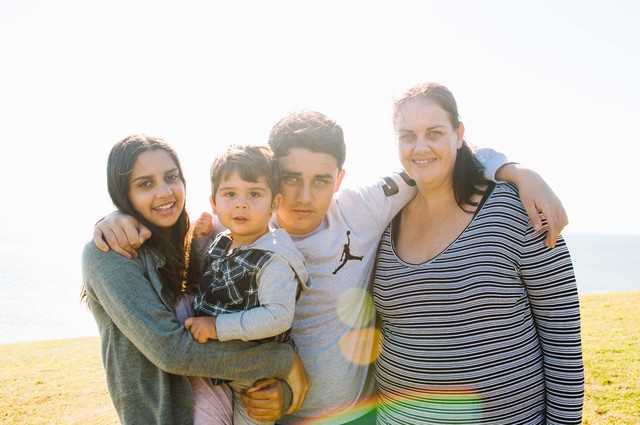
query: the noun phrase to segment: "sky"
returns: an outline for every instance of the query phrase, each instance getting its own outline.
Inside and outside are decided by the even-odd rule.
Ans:
[[[344,129],[348,147],[345,185],[364,184],[398,166],[390,120],[391,102],[402,89],[423,81],[438,81],[453,90],[470,143],[494,148],[542,175],[562,201],[570,217],[566,232],[640,234],[637,206],[639,139],[636,126],[640,112],[640,3],[632,0],[582,1],[437,0],[405,1],[217,1],[115,0],[100,2],[74,1],[0,0],[0,133],[5,171],[0,226],[24,225],[26,233],[47,236],[53,247],[90,238],[94,221],[113,209],[106,190],[105,163],[112,144],[133,133],[143,132],[165,139],[177,149],[186,172],[190,211],[194,216],[209,208],[208,170],[212,158],[232,143],[266,143],[270,127],[285,114],[300,109],[316,109],[334,118]],[[79,256],[79,246],[56,251]]]

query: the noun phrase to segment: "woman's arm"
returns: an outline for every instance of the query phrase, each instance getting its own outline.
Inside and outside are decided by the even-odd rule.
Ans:
[[[584,378],[581,342],[579,301],[571,258],[564,240],[560,237],[555,249],[550,249],[544,246],[543,241],[544,236],[535,232],[532,227],[528,228],[525,240],[521,263],[521,272],[542,349],[543,355],[547,411],[547,424],[581,424],[584,388]]]
[[[215,377],[233,380],[254,380],[265,377],[274,377],[287,379],[294,361],[292,348],[287,344],[268,343],[259,344],[236,341],[223,343],[213,340],[205,344],[198,344],[178,321],[172,309],[168,307],[160,296],[159,283],[145,277],[145,265],[142,259],[128,260],[113,251],[103,253],[90,241],[83,254],[83,277],[92,305],[93,313],[107,315],[123,334],[157,367],[170,373],[182,375]]]

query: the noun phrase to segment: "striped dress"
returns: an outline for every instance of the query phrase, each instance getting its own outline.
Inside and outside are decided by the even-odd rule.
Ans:
[[[544,235],[534,232],[514,186],[502,184],[495,187],[464,232],[447,248],[433,259],[421,264],[408,264],[397,258],[392,245],[393,224],[384,232],[379,250],[373,290],[374,301],[382,322],[382,344],[375,371],[378,388],[378,424],[581,424],[584,385],[578,296],[571,258],[562,237],[554,249],[544,247]]]

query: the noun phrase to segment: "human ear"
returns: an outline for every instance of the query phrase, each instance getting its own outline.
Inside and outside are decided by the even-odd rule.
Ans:
[[[209,199],[210,204],[212,208],[213,213],[216,215],[217,215],[217,209],[215,203],[214,197],[212,196],[210,196]]]
[[[272,202],[272,206],[271,209],[272,213],[276,211],[278,209],[282,199],[282,195],[281,194],[277,194],[274,198]]]
[[[464,124],[462,123],[460,123],[458,128],[457,131],[458,139],[456,143],[457,145],[457,149],[459,149],[462,147],[464,138],[464,130],[465,132]]]
[[[343,169],[341,170],[340,170],[336,178],[335,188],[334,189],[334,193],[338,192],[339,189],[345,175],[345,170]]]

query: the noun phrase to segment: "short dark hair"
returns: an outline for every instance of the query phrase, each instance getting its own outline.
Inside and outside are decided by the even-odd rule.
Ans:
[[[291,148],[301,148],[316,152],[329,154],[336,159],[339,170],[343,167],[346,157],[346,147],[342,128],[332,119],[322,113],[315,111],[302,110],[290,114],[281,119],[272,129],[269,138],[269,144],[276,159],[287,156]]]
[[[482,165],[476,157],[467,141],[463,140],[462,146],[458,150],[453,172],[453,182],[454,194],[456,201],[461,208],[466,211],[465,205],[477,206],[477,203],[472,201],[472,195],[485,192],[477,188],[488,183],[484,176],[484,170]],[[426,82],[414,86],[405,91],[393,104],[393,119],[394,129],[398,117],[404,104],[414,98],[424,98],[436,103],[448,113],[453,130],[457,130],[461,123],[458,111],[457,103],[452,93],[447,87],[435,82]]]
[[[266,181],[272,192],[272,200],[279,192],[279,172],[271,150],[268,146],[258,145],[234,145],[229,146],[227,151],[215,158],[211,166],[210,172],[211,188],[211,196],[215,198],[215,195],[222,181],[228,177],[233,171],[237,171],[242,179],[249,182],[257,182],[260,177],[265,177]]]

